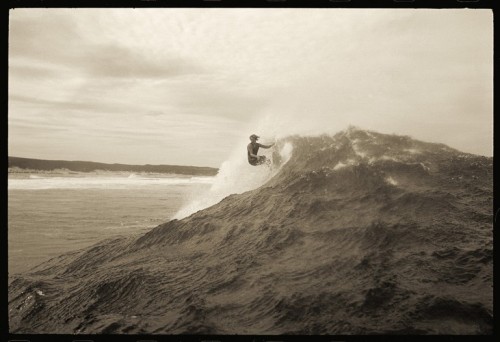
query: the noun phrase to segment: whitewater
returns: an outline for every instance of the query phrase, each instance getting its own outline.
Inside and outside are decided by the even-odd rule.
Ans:
[[[23,174],[10,176],[8,180],[8,189],[13,190],[31,190],[54,189],[135,189],[161,187],[167,187],[173,185],[196,184],[210,184],[214,181],[213,177],[171,175],[147,173],[149,174],[98,172],[90,173],[78,173],[74,172],[70,173],[62,173],[55,174],[46,174],[42,173],[25,175]]]
[[[62,255],[40,265],[28,273],[10,278],[9,313],[10,331],[16,333],[123,334],[203,334],[207,335],[252,334],[350,335],[355,334],[463,334],[484,335],[493,333],[493,217],[492,212],[493,158],[464,153],[445,145],[416,140],[406,136],[384,134],[350,127],[335,134],[278,136],[275,157],[282,160],[277,168],[252,168],[240,157],[229,158],[206,192],[197,196],[172,219],[139,236],[108,239],[90,247]],[[236,170],[255,171],[252,176]]]
[[[246,151],[246,144],[241,144],[237,147],[226,161],[222,163],[217,174],[211,182],[211,186],[208,191],[203,192],[194,197],[174,215],[174,219],[181,219],[190,215],[195,212],[208,207],[217,203],[224,198],[232,194],[239,194],[257,188],[265,183],[279,172],[283,166],[287,163],[291,156],[294,148],[290,142],[281,142],[274,146],[272,151],[260,150],[260,155],[264,155],[271,161],[271,165],[265,165],[261,167],[256,167],[249,164],[247,160],[246,153],[241,153]]]

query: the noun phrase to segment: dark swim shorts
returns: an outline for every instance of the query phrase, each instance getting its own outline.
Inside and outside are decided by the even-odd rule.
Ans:
[[[250,164],[255,166],[260,165],[266,162],[266,156],[260,156],[257,158],[253,158],[249,159],[249,162]]]

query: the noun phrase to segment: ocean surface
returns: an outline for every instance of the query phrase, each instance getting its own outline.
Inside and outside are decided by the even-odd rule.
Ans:
[[[39,265],[30,271],[9,277],[9,330],[14,333],[114,334],[303,335],[492,335],[493,328],[493,158],[464,153],[442,144],[419,141],[406,136],[390,135],[350,128],[335,135],[283,137],[273,149],[271,167],[250,167],[241,152],[223,163],[212,183],[193,185],[194,196],[177,193],[178,199],[189,198],[185,205],[171,204],[172,185],[165,186],[163,194],[158,185],[114,189],[112,198],[105,188],[84,191],[86,200],[95,204],[72,223],[72,227],[90,227],[96,223],[82,223],[114,211],[118,214],[93,232],[116,232],[116,236],[98,242],[85,249],[73,250],[74,239],[67,241],[71,250]],[[69,191],[47,215],[53,219],[72,197]],[[20,207],[27,212],[42,205],[34,196]],[[168,205],[183,207],[168,220]],[[148,219],[162,221],[155,228],[147,230]],[[136,213],[146,207],[159,209],[155,214]],[[118,234],[122,223],[131,234]],[[38,223],[34,223],[28,234],[36,230]],[[208,191],[194,191],[205,185]]]
[[[161,223],[170,220],[183,204],[190,201],[194,194],[206,189],[213,181],[213,177],[193,177],[180,175],[117,173],[103,172],[81,173],[63,171],[42,173],[38,172],[9,173],[8,186],[8,260],[9,274],[22,273],[42,262],[63,253],[87,247],[99,241],[110,238],[144,233]]]

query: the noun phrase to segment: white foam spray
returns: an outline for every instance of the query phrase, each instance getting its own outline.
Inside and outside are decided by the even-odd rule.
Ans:
[[[268,165],[253,166],[248,163],[246,150],[247,142],[242,140],[242,142],[236,146],[230,157],[221,165],[212,185],[206,192],[199,194],[183,207],[174,215],[173,219],[181,219],[219,202],[224,198],[232,194],[236,194],[241,193],[255,189],[264,184],[275,175],[279,172],[280,168],[289,160],[292,154],[293,148],[292,144],[288,142],[283,145],[278,152],[281,158],[281,163],[279,167],[267,166]],[[259,149],[259,155],[265,155],[272,160],[272,152],[274,147],[270,149]],[[273,141],[264,141],[263,144],[269,144]]]

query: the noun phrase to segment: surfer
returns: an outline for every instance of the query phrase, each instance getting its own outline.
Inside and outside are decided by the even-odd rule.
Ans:
[[[274,143],[270,145],[264,145],[257,142],[258,138],[260,137],[254,134],[253,134],[249,137],[251,141],[247,146],[247,148],[248,162],[252,165],[256,166],[268,162],[266,156],[258,156],[257,154],[260,147],[267,149],[273,146],[275,144]]]

